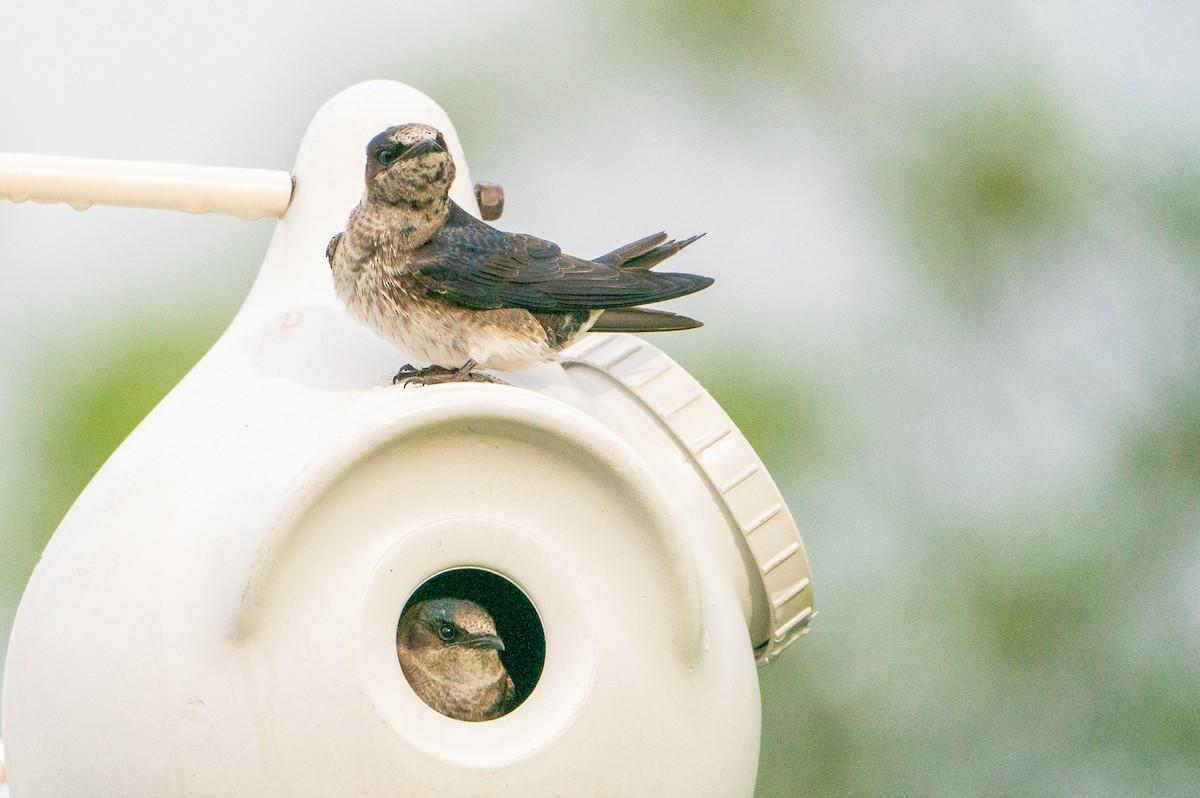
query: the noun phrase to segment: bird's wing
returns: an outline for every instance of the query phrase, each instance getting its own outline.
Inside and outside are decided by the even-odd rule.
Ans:
[[[700,321],[674,313],[649,308],[631,307],[604,310],[589,328],[590,332],[651,332],[684,330],[697,328],[703,326]]]
[[[619,248],[595,259],[596,262],[618,267],[624,269],[649,269],[699,239],[703,233],[680,241],[668,240],[666,233],[660,232]]]
[[[332,267],[336,252],[340,244],[344,234],[341,231],[332,237],[327,246],[326,253],[326,257]]]
[[[625,307],[662,301],[695,292],[713,283],[711,278],[690,274],[653,272],[645,268],[620,268],[621,256],[631,249],[645,259],[647,239],[593,262],[563,254],[556,244],[532,236],[502,232],[477,220],[455,205],[445,226],[430,241],[413,253],[406,279],[421,293],[473,309],[522,308],[537,312],[561,312]],[[672,255],[684,242],[662,244]]]
[[[510,675],[505,671],[497,686],[498,690],[498,700],[496,708],[499,715],[505,714],[515,707],[516,702],[515,687],[514,683]]]

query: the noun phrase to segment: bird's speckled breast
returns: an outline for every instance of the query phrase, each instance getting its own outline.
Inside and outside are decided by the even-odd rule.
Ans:
[[[488,720],[503,714],[508,710],[514,689],[512,680],[500,663],[496,652],[465,651],[451,661],[438,660],[439,667],[434,668],[417,657],[401,657],[401,666],[406,678],[422,700],[442,713],[463,720]]]

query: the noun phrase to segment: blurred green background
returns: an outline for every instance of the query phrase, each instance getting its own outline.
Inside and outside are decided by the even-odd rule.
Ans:
[[[0,55],[0,150],[288,168],[307,120],[327,97],[360,79],[401,79],[432,95],[455,119],[475,178],[504,183],[509,205],[499,226],[556,239],[570,252],[596,254],[655,230],[709,233],[675,265],[718,277],[716,287],[675,306],[708,322],[701,332],[653,338],[699,377],[742,426],[783,488],[810,551],[819,616],[809,635],[760,673],[765,711],[759,795],[1195,796],[1200,784],[1200,49],[1200,11],[1185,2],[1128,10],[1124,3],[823,3],[714,0],[549,4],[312,3],[304,13],[223,1],[170,9],[124,1],[89,10],[50,3],[0,7],[0,27],[22,33]],[[235,313],[264,253],[272,223],[100,208],[86,212],[0,203],[0,331],[7,344],[0,356],[0,641],[46,538],[104,458],[214,341]]]

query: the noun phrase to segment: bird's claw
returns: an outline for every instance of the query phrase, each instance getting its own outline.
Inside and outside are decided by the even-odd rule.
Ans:
[[[410,364],[405,364],[392,378],[393,385],[402,383],[406,384],[421,374],[423,370],[415,367]]]
[[[393,384],[402,384],[404,388],[413,385],[422,386],[458,382],[476,382],[498,384],[506,384],[501,380],[489,374],[473,370],[476,364],[473,360],[468,362],[458,369],[451,369],[434,365],[422,369],[418,369],[410,364],[403,366],[393,378]]]

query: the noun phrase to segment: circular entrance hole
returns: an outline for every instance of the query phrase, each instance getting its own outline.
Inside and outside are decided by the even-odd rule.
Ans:
[[[465,721],[492,720],[510,712],[529,698],[541,675],[545,658],[545,636],[541,620],[531,601],[518,586],[496,573],[474,568],[459,568],[437,574],[423,583],[407,600],[397,626],[397,654],[406,679],[423,702],[443,715]]]

